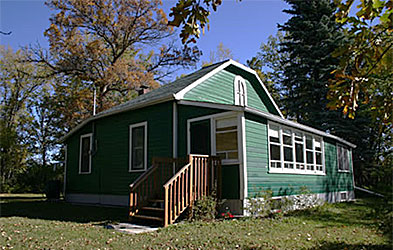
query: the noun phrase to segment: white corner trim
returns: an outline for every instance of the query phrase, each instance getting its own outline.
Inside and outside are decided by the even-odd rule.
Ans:
[[[90,174],[91,172],[91,168],[92,156],[91,154],[93,142],[92,141],[92,133],[87,133],[89,134],[84,134],[80,136],[80,140],[79,155],[79,174]],[[89,171],[87,172],[83,172],[81,171],[82,157],[82,144],[83,138],[87,138],[85,137],[89,137],[90,139],[89,157]]]
[[[248,183],[247,168],[246,141],[246,129],[245,116],[243,112],[239,116],[240,124],[239,128],[240,134],[239,132],[240,137],[241,147],[240,146],[241,152],[241,161],[242,163],[240,169],[240,184],[241,182],[240,189],[240,199],[241,199],[245,200],[248,196]]]
[[[129,127],[129,151],[128,149],[129,157],[129,172],[143,172],[147,170],[147,136],[148,132],[147,121],[143,121],[145,122],[135,123],[137,124],[131,124]],[[138,170],[132,170],[132,129],[138,127],[142,127],[140,126],[144,126],[144,169]]]
[[[186,87],[180,91],[175,94],[175,98],[176,100],[180,100],[183,99],[185,94],[195,87],[209,78],[225,68],[231,64],[231,60],[228,60],[228,61],[224,63],[197,80]]]

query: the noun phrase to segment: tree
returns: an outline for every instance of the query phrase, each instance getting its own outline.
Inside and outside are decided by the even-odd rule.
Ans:
[[[210,65],[217,62],[223,61],[227,59],[233,59],[233,55],[232,50],[224,46],[224,45],[221,41],[217,47],[216,51],[210,51],[209,57],[209,61],[203,61],[202,64],[203,67]]]
[[[155,88],[159,86],[158,82],[162,81],[174,71],[173,66],[182,66],[186,67],[194,64],[199,57],[200,52],[194,48],[188,48],[183,50],[175,49],[174,42],[164,43],[174,34],[167,25],[167,20],[158,0],[147,1],[117,0],[106,1],[102,0],[96,1],[74,0],[50,0],[46,4],[57,12],[50,19],[50,27],[44,32],[50,43],[50,54],[39,48],[35,48],[35,57],[33,61],[44,64],[52,70],[52,74],[65,76],[78,81],[91,91],[96,88],[99,111],[103,110],[130,98],[131,92],[142,84]]]
[[[288,0],[286,1],[292,8],[284,11],[292,16],[284,25],[279,25],[279,29],[285,32],[285,40],[281,45],[281,53],[288,53],[289,57],[284,63],[284,78],[282,82],[282,87],[285,98],[282,101],[284,108],[287,112],[288,116],[300,122],[325,131],[333,129],[330,124],[329,111],[326,107],[327,102],[328,82],[332,77],[330,73],[338,66],[338,59],[332,56],[332,54],[336,48],[345,42],[345,36],[340,28],[339,24],[335,22],[335,13],[336,7],[331,1],[327,0],[318,1],[314,0],[300,1]]]
[[[343,108],[343,113],[352,119],[361,102],[371,104],[374,118],[392,128],[393,100],[393,87],[392,83],[393,77],[393,1],[369,0],[361,0],[356,15],[351,16],[349,11],[354,2],[353,0],[349,0],[345,2],[336,0],[338,7],[336,14],[337,22],[348,27],[348,34],[351,38],[351,43],[345,44],[335,51],[335,55],[340,58],[340,65],[333,71],[335,78],[331,80],[329,95],[329,108],[334,109]]]
[[[247,65],[251,68],[255,70],[260,78],[267,88],[269,92],[280,108],[282,106],[281,101],[283,98],[281,87],[282,83],[284,79],[284,74],[285,62],[288,61],[289,56],[289,52],[281,52],[282,48],[281,44],[285,42],[283,32],[278,31],[275,37],[270,35],[266,44],[262,43],[259,50],[256,55],[249,60],[247,60]],[[282,111],[285,113],[285,110]]]
[[[0,140],[0,186],[1,192],[9,191],[15,181],[16,175],[26,168],[26,159],[30,156],[24,143],[26,134],[23,129],[25,122],[30,119],[31,114],[27,111],[28,99],[34,96],[43,84],[42,79],[31,77],[33,75],[40,76],[43,72],[37,69],[33,64],[24,62],[27,55],[21,49],[13,53],[12,49],[0,46]]]
[[[181,27],[180,37],[183,44],[195,43],[200,36],[201,28],[203,33],[206,25],[209,29],[209,21],[208,17],[211,13],[210,11],[212,8],[215,12],[218,6],[222,4],[222,0],[206,0],[202,1],[194,0],[178,0],[176,6],[172,7],[169,16],[174,18],[167,24],[177,27]]]

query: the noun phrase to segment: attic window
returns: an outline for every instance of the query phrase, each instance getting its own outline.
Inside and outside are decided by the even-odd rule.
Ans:
[[[234,91],[235,101],[235,105],[243,106],[247,106],[247,98],[246,83],[244,79],[240,76],[236,76],[234,82]]]

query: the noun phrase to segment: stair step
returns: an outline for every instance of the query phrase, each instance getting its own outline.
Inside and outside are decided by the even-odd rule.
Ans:
[[[164,209],[163,208],[151,207],[142,207],[142,210],[147,210],[160,212],[164,212]]]
[[[156,203],[162,203],[165,201],[162,199],[152,199],[148,201],[151,201],[149,202]]]
[[[162,222],[163,220],[163,218],[150,216],[142,215],[137,215],[139,214],[135,215],[134,214],[134,218],[140,219],[153,220]]]

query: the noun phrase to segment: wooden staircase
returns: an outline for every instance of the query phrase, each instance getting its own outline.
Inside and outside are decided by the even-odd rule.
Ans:
[[[186,209],[192,205],[194,201],[210,194],[216,186],[219,190],[221,162],[219,158],[206,155],[189,155],[187,159],[159,158],[154,158],[152,167],[139,177],[135,182],[130,185],[130,205],[129,216],[131,221],[142,223],[157,224],[167,226],[175,222],[176,220]]]

